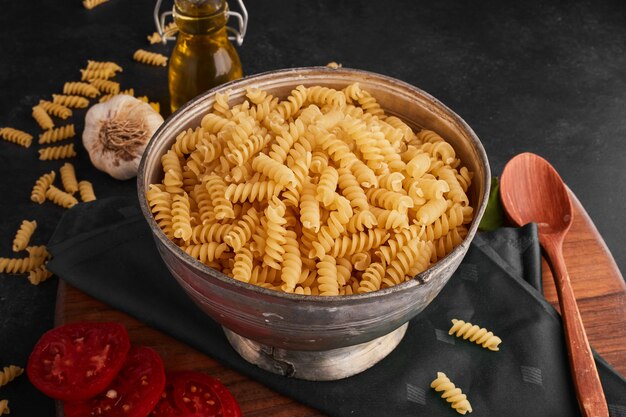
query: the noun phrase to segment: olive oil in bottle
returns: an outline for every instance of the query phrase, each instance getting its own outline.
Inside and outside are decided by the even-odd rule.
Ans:
[[[242,69],[239,57],[234,47],[229,40],[226,27],[228,16],[228,5],[225,0],[175,0],[174,13],[174,20],[179,30],[177,41],[170,59],[168,76],[169,80],[170,100],[172,112],[188,101],[200,94],[216,86],[242,77]]]

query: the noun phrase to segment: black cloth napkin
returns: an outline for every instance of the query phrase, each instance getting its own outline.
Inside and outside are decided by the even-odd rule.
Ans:
[[[75,287],[204,352],[211,357],[281,393],[332,416],[449,416],[457,414],[429,386],[438,371],[444,372],[468,397],[474,410],[472,416],[516,416],[551,417],[580,415],[570,376],[560,317],[541,295],[540,255],[535,226],[531,225],[520,229],[505,228],[476,236],[462,264],[438,297],[419,315],[411,321],[404,339],[390,355],[365,372],[343,380],[328,382],[310,382],[274,375],[244,361],[229,345],[220,326],[197,308],[177,284],[160,258],[146,221],[142,217],[136,199],[110,198],[76,206],[64,215],[49,245],[53,258],[48,265],[49,269]],[[463,319],[488,328],[504,340],[498,353],[447,335],[451,318]],[[612,416],[626,416],[626,380],[596,355],[596,360]]]

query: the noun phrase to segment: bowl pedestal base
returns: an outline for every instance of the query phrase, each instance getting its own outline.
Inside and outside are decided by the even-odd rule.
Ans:
[[[405,335],[408,322],[393,331],[373,340],[356,345],[321,351],[288,350],[265,345],[244,337],[224,327],[224,331],[232,347],[247,361],[256,365],[264,370],[284,376],[313,381],[328,381],[342,379],[359,373],[371,367],[392,352]]]

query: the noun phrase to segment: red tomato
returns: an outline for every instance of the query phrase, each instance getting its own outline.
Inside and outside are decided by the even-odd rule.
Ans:
[[[64,403],[65,417],[86,417],[90,416],[113,417],[146,417],[153,409],[159,400],[165,386],[165,375],[163,362],[159,355],[151,348],[141,346],[131,348],[126,360],[118,375],[106,389],[94,397],[83,401]]]
[[[125,328],[118,323],[80,323],[65,325],[48,331],[39,339],[29,358],[27,366],[27,374],[32,384],[48,396],[58,399],[75,401],[89,398],[106,388],[115,377],[122,366],[130,347],[129,337]]]
[[[154,409],[150,415],[150,417],[194,417],[189,413],[182,410],[178,407],[174,401],[173,396],[173,387],[171,381],[171,376],[167,374],[166,379],[166,385],[161,397],[159,401]]]
[[[172,374],[172,380],[174,400],[178,407],[193,416],[204,417],[241,417],[242,413],[235,399],[225,386],[216,379],[204,373],[187,371]]]

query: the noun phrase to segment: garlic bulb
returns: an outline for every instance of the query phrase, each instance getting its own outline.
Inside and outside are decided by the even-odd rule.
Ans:
[[[154,133],[163,122],[163,117],[148,104],[128,95],[118,95],[105,102],[92,106],[86,114],[83,136],[83,143],[90,156],[92,164],[97,168],[120,180],[128,179],[137,175],[138,167],[143,153],[148,142]]]

